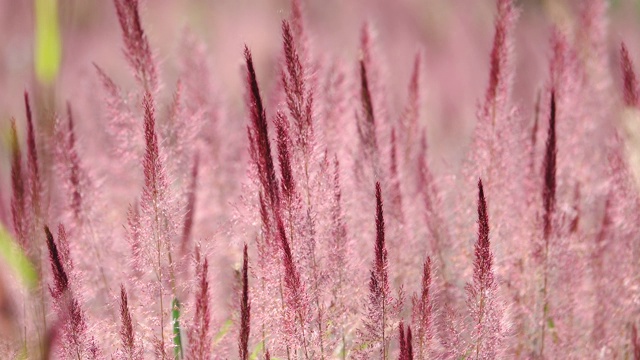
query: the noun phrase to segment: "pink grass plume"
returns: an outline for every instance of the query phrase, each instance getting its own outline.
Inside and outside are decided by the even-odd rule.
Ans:
[[[638,83],[634,69],[633,64],[626,46],[623,41],[620,46],[620,65],[622,70],[624,89],[624,101],[627,106],[634,107],[638,107]]]
[[[187,359],[200,360],[211,359],[212,339],[210,331],[211,321],[210,296],[210,286],[208,278],[208,260],[202,256],[197,248],[195,260],[197,286],[195,296],[195,311],[192,323],[188,331],[188,337],[190,344]]]
[[[472,352],[475,359],[493,359],[500,353],[503,334],[501,321],[502,311],[498,298],[497,285],[495,281],[493,265],[493,255],[491,247],[488,209],[482,182],[478,180],[478,202],[477,206],[478,222],[477,240],[474,246],[473,281],[466,286],[467,296],[467,302],[473,323],[471,338]]]
[[[132,69],[137,80],[146,91],[154,93],[158,90],[158,79],[157,68],[151,48],[145,32],[142,27],[138,0],[114,0],[116,11],[122,32],[124,44],[124,54]]]

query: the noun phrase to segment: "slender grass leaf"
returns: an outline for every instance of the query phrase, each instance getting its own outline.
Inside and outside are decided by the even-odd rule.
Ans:
[[[230,319],[223,323],[218,333],[215,335],[214,340],[214,346],[218,344],[226,335],[230,330],[234,322]]]
[[[180,303],[178,299],[174,298],[172,302],[172,312],[173,330],[174,338],[173,336],[174,350],[174,359],[183,359],[183,353],[181,337],[181,332],[179,319],[180,315]]]
[[[258,354],[262,352],[263,352],[264,347],[264,343],[263,342],[259,342],[254,348],[250,355],[250,360],[257,360],[258,358]]]
[[[62,43],[58,21],[58,0],[35,0],[35,42],[34,61],[37,79],[44,84],[49,84],[54,81],[58,74],[61,60]]]
[[[35,268],[19,246],[12,238],[10,234],[0,225],[0,256],[5,263],[9,266],[29,289],[33,289],[37,286],[38,280],[38,276]]]

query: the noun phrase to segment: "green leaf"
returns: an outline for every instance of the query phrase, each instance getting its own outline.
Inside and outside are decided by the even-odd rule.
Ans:
[[[258,354],[263,351],[264,347],[264,343],[261,341],[256,345],[250,355],[250,360],[257,360],[258,358]]]
[[[49,84],[57,77],[61,61],[62,43],[59,29],[57,0],[35,0],[35,42],[34,61],[37,79],[42,83]]]
[[[18,244],[14,241],[9,233],[0,225],[0,256],[3,260],[16,274],[29,289],[36,289],[38,282],[38,276],[35,268]]]
[[[558,343],[559,341],[559,337],[557,331],[555,327],[555,323],[552,317],[548,317],[547,322],[552,338],[552,340],[554,343]]]
[[[340,347],[339,355],[341,359],[346,359],[347,357],[347,349],[345,345],[343,344],[341,344]]]
[[[229,319],[223,323],[220,329],[214,338],[214,346],[218,344],[226,335],[230,330],[233,324],[233,320]]]
[[[182,346],[180,325],[179,321],[180,313],[180,303],[178,299],[174,298],[172,302],[172,312],[173,330],[174,338],[173,336],[174,350],[174,359],[183,359],[183,351]]]

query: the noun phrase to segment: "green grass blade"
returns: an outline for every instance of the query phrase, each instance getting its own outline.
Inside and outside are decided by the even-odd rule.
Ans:
[[[230,330],[232,328],[233,322],[231,319],[227,319],[222,325],[220,329],[214,338],[214,346],[218,344],[226,335]]]
[[[180,303],[178,299],[174,298],[172,302],[172,313],[173,329],[174,357],[176,359],[182,359],[184,355],[183,354],[182,344],[181,337],[181,332],[179,319],[180,315]]]
[[[258,360],[258,355],[262,352],[263,352],[264,347],[264,343],[263,342],[259,342],[254,348],[251,354],[250,355],[250,360]]]
[[[14,241],[9,233],[0,225],[0,256],[2,259],[9,267],[22,281],[29,289],[35,289],[38,283],[38,276],[35,268],[18,244]]]
[[[54,81],[57,76],[60,67],[62,48],[62,43],[58,21],[58,4],[57,0],[35,0],[35,37],[34,62],[37,79],[44,84],[49,84]]]

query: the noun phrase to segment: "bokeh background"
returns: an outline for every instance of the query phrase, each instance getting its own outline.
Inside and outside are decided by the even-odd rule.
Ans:
[[[434,158],[436,171],[444,164],[457,165],[475,122],[476,105],[487,83],[495,4],[488,0],[352,0],[306,0],[306,15],[315,45],[326,55],[327,61],[337,60],[356,66],[360,28],[368,20],[377,31],[379,48],[387,74],[391,112],[400,110],[404,99],[413,59],[406,55],[422,49],[425,61],[425,85],[430,145],[440,157]],[[59,111],[67,100],[74,99],[77,104],[93,104],[100,99],[98,81],[93,63],[99,65],[124,88],[133,86],[133,79],[122,55],[122,43],[113,2],[100,0],[42,0],[26,1],[0,0],[0,131],[5,134],[13,115],[21,128],[24,122],[22,96],[24,89],[34,93],[38,105]],[[142,0],[144,26],[160,62],[166,93],[174,87],[177,76],[177,58],[187,30],[206,43],[216,85],[238,116],[238,121],[243,121],[242,49],[245,42],[253,50],[261,82],[268,88],[277,81],[277,64],[280,48],[280,21],[290,15],[289,0]],[[521,10],[515,46],[517,66],[515,98],[524,112],[532,112],[537,92],[547,76],[547,61],[550,57],[549,38],[553,26],[558,26],[571,35],[577,21],[573,7],[580,7],[581,0],[523,0],[517,2]],[[53,16],[51,3],[57,6],[61,44],[60,68],[46,91],[35,74],[36,3],[45,8],[45,17]],[[610,1],[610,25],[608,32],[612,65],[617,73],[618,44],[624,38],[633,58],[640,58],[640,1],[632,0]],[[7,136],[0,147],[0,171],[8,175]],[[100,121],[99,114],[79,107],[81,117]],[[1,182],[8,183],[8,176],[1,176]],[[47,121],[47,117],[40,117],[38,121]]]

